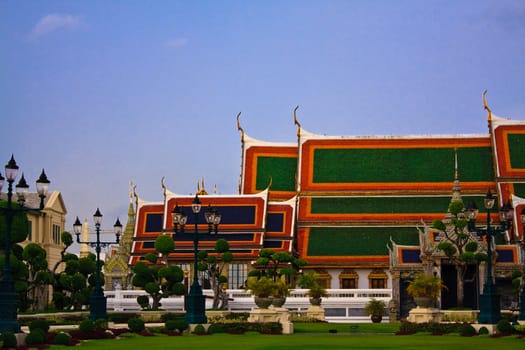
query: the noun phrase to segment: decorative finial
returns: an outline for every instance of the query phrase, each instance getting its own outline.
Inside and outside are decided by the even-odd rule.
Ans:
[[[137,186],[134,186],[133,181],[131,178],[129,182],[130,187],[129,198],[130,198],[130,202],[132,202],[134,196],[135,188]]]
[[[161,179],[161,186],[163,190],[163,194],[165,198],[166,197],[166,193],[167,189],[164,182],[165,177],[163,176]]]
[[[491,113],[491,109],[488,106],[486,99],[487,90],[485,89],[482,95],[484,108],[488,113],[487,120],[489,124],[489,128],[490,127],[491,121],[491,117],[492,117]]]
[[[214,188],[213,192],[214,190],[214,194],[217,194],[217,187],[215,183]]]
[[[244,139],[245,133],[242,127],[241,128],[240,119],[241,112],[239,112],[236,117],[237,123],[237,128],[241,133],[241,142],[245,143],[244,142]]]
[[[296,112],[299,107],[299,105],[297,105],[294,109],[294,123],[297,127],[297,136],[299,139],[301,130],[301,125],[297,119],[297,117]]]

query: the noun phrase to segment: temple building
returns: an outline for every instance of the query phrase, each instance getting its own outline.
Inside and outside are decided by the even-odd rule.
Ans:
[[[303,270],[315,271],[326,288],[337,289],[392,289],[398,316],[406,315],[407,310],[406,283],[425,265],[425,243],[435,238],[430,229],[433,220],[444,220],[453,194],[468,202],[474,201],[480,209],[479,221],[484,222],[483,201],[488,189],[497,195],[497,204],[511,203],[515,215],[510,229],[496,238],[496,255],[495,274],[498,286],[509,287],[511,270],[523,267],[523,253],[518,242],[523,240],[523,229],[518,216],[525,205],[525,122],[501,118],[492,114],[484,99],[488,122],[488,134],[380,136],[326,136],[308,132],[300,125],[295,108],[293,119],[297,128],[296,139],[286,143],[266,142],[247,136],[237,116],[237,126],[241,136],[242,161],[238,195],[207,194],[203,184],[197,189],[204,209],[195,218],[190,210],[194,195],[179,195],[168,190],[162,181],[164,200],[160,202],[146,202],[136,196],[133,236],[127,264],[132,265],[149,252],[155,252],[154,241],[159,234],[171,234],[175,240],[176,250],[167,260],[191,271],[193,255],[193,236],[195,222],[200,235],[200,249],[213,250],[216,239],[227,238],[236,260],[229,267],[229,288],[242,288],[260,248],[291,252],[309,263]],[[204,210],[207,206],[216,207],[222,216],[218,233],[208,231],[204,218]],[[175,233],[171,213],[177,205],[188,214],[186,233]],[[474,282],[467,286],[471,307],[475,309],[484,274],[476,269]],[[447,283],[453,271],[444,258],[435,256],[432,262],[435,270]],[[453,302],[442,299],[442,308],[453,307]],[[494,225],[499,223],[495,214]]]

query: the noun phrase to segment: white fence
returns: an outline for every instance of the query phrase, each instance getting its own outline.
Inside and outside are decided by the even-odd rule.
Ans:
[[[387,305],[393,295],[390,289],[329,289],[327,291],[330,296],[323,298],[322,305],[325,310],[326,320],[336,322],[352,322],[369,321],[370,319],[364,312],[364,307],[371,298],[375,298],[379,300],[383,300]],[[139,311],[140,307],[137,302],[137,297],[141,295],[148,295],[142,290],[115,290],[104,292],[107,299],[107,309],[117,311]],[[228,310],[233,311],[249,311],[255,307],[253,297],[248,291],[241,289],[227,291],[229,296]],[[307,289],[296,289],[291,291],[290,296],[288,296],[284,307],[299,313],[305,312],[310,306],[309,299],[306,294]],[[162,309],[168,311],[184,311],[184,297],[179,296],[161,299]],[[203,292],[206,296],[206,307],[211,309],[213,295],[211,290],[204,290]]]

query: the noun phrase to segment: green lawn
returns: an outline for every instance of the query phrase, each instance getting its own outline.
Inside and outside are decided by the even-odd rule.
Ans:
[[[119,339],[97,340],[83,342],[77,349],[109,349],[113,350],[146,349],[164,349],[171,348],[196,350],[213,349],[219,347],[227,347],[227,350],[317,350],[328,349],[332,350],[343,349],[373,349],[434,350],[463,350],[470,348],[487,350],[518,349],[525,347],[525,339],[519,339],[515,336],[492,338],[488,336],[462,337],[456,334],[437,336],[422,334],[400,336],[381,334],[343,334],[339,332],[335,334],[325,333],[303,333],[291,335],[261,335],[257,333],[247,333],[242,335],[217,334],[204,336],[188,335],[171,337],[163,335],[158,335],[147,337],[131,334],[125,334]],[[63,346],[53,346],[49,349],[71,349]]]

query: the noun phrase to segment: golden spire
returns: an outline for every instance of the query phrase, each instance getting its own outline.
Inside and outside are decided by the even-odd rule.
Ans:
[[[204,180],[204,176],[201,181],[202,181],[202,188],[200,185],[198,180],[197,183],[197,194],[200,195],[208,195],[207,191],[205,189]]]

